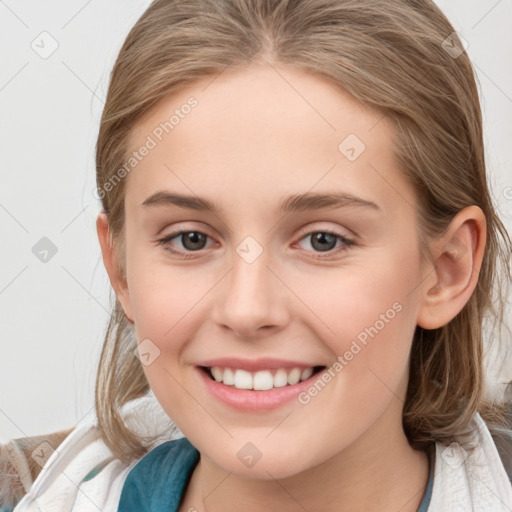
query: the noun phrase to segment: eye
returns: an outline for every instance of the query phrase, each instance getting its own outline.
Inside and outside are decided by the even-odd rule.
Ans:
[[[204,249],[206,241],[209,237],[206,233],[196,230],[188,230],[190,231],[183,230],[169,235],[158,240],[158,244],[164,246],[164,248],[172,253],[185,258],[189,257],[186,252],[195,252]],[[177,239],[181,242],[183,249],[178,248],[177,250],[171,247],[171,240]]]
[[[194,257],[193,253],[203,250],[209,237],[206,233],[198,230],[183,230],[171,234],[158,240],[157,243],[164,246],[165,249],[178,256],[184,258]],[[322,253],[328,253],[327,256],[330,256],[346,249],[350,246],[355,245],[355,241],[339,233],[328,231],[312,231],[302,236],[300,240],[301,241],[311,238],[310,246],[313,248],[313,252]],[[177,249],[173,248],[171,243],[175,238],[180,242],[182,247]],[[315,258],[322,258],[326,257],[320,254],[312,255]],[[340,245],[336,246],[339,240]]]
[[[350,246],[355,245],[355,241],[339,233],[328,231],[314,231],[308,233],[299,240],[301,241],[310,239],[310,245],[315,252],[326,253],[330,256],[346,249]],[[312,256],[318,258],[324,258],[320,253]],[[336,246],[338,241],[340,241],[340,245]]]

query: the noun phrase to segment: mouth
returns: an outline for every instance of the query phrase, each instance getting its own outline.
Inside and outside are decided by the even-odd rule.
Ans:
[[[239,390],[267,391],[272,389],[289,387],[312,378],[316,374],[326,369],[326,366],[314,366],[303,368],[296,367],[290,368],[279,368],[265,369],[252,372],[243,369],[217,366],[199,366],[198,368],[211,380]]]

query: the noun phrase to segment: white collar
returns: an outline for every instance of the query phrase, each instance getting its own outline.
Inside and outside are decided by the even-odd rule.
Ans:
[[[434,473],[434,480],[429,511],[474,512],[510,512],[512,508],[512,487],[489,430],[479,413],[476,413],[472,420],[472,441],[476,444],[473,450],[467,450],[455,442],[447,446],[436,442],[436,459]]]

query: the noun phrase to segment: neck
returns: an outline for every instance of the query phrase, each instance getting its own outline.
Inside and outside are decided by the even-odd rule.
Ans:
[[[223,470],[211,460],[202,456],[195,469],[179,511],[224,512],[243,510],[247,512],[261,512],[271,510],[286,512],[309,510],[320,512],[332,511],[369,512],[375,511],[382,512],[417,512],[425,491],[428,479],[428,458],[426,452],[415,450],[409,445],[401,424],[401,415],[387,415],[392,421],[381,418],[377,429],[375,424],[348,447],[321,464],[287,478],[262,480],[244,478]]]

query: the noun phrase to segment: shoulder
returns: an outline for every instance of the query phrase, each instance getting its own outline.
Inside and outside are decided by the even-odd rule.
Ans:
[[[116,457],[105,443],[98,425],[95,412],[92,408],[50,456],[15,510],[19,512],[32,512],[36,510],[54,509],[55,502],[58,501],[60,509],[76,512],[97,511],[98,508],[106,512],[116,511],[124,481],[131,470],[142,458],[138,458],[129,463],[124,463]],[[148,394],[125,404],[120,413],[127,427],[144,441],[149,451],[161,444],[177,437],[177,429],[152,395]],[[94,496],[94,505],[91,501],[90,496]]]
[[[512,485],[512,402],[506,404],[508,415],[508,425],[496,427],[497,426],[489,426],[490,434],[494,442],[501,461]]]
[[[12,509],[24,496],[37,478],[48,457],[54,452],[75,428],[68,429],[42,435],[12,439],[8,443],[0,445],[0,511]]]
[[[435,475],[431,503],[432,510],[446,510],[458,507],[462,510],[493,510],[493,512],[512,510],[512,489],[510,477],[507,473],[493,437],[487,425],[478,412],[474,414],[471,425],[468,435],[458,437],[456,441],[447,446],[436,442]]]
[[[199,453],[186,438],[181,438],[168,441],[157,446],[147,454],[132,468],[125,481],[119,503],[119,512],[135,511],[144,509],[149,510],[158,510],[164,506],[169,510],[174,510],[178,505],[192,473],[200,458]]]
[[[199,459],[199,454],[195,447],[189,442],[187,438],[184,437],[168,441],[157,446],[144,456],[132,469],[126,481],[151,481],[157,475],[162,478],[174,479],[176,475],[181,475],[184,468],[196,463]]]

